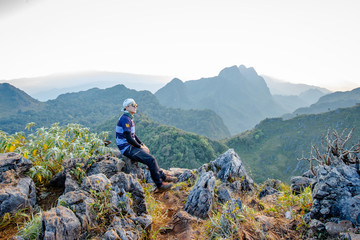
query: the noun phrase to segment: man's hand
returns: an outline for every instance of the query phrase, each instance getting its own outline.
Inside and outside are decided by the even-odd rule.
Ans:
[[[142,146],[141,144],[141,149],[142,149],[147,153],[149,154],[150,152],[147,146],[143,144]]]

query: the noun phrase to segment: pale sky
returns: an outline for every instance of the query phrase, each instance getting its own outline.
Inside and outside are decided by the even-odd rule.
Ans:
[[[293,83],[304,83],[328,88],[332,90],[349,90],[360,86],[360,0],[355,0],[0,0],[0,80],[49,75],[55,73],[72,72],[92,70],[158,75],[177,77],[184,81],[216,76],[223,68],[243,64],[248,67],[254,67],[258,73]]]

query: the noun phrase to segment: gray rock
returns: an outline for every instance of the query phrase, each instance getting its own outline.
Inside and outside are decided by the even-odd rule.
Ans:
[[[312,219],[324,219],[328,221],[333,221],[348,220],[358,227],[360,226],[360,177],[355,168],[344,164],[339,161],[336,165],[326,166],[318,166],[317,170],[316,183],[313,190],[313,204],[310,215]]]
[[[201,174],[198,181],[194,186],[190,192],[185,205],[184,210],[190,214],[197,217],[203,218],[203,219],[207,217],[209,212],[211,209],[214,195],[215,179],[214,173],[212,171],[208,172],[205,172]]]
[[[121,171],[124,166],[125,166],[125,162],[118,158],[112,157],[109,155],[106,155],[95,158],[96,162],[90,166],[87,172],[88,176],[101,173],[106,175],[107,178],[111,178],[114,175]]]
[[[311,220],[310,224],[310,228],[316,233],[320,233],[325,232],[325,226],[321,221],[314,219],[312,220]]]
[[[217,193],[219,202],[223,204],[230,200],[231,200],[231,196],[230,191],[225,185],[220,185],[217,191]]]
[[[279,191],[271,187],[267,187],[259,193],[259,199],[260,199],[268,195],[277,194],[279,193]]]
[[[131,221],[132,219],[134,223],[139,224],[142,228],[146,230],[150,230],[151,229],[152,221],[152,217],[149,215],[142,214],[144,215],[136,217],[135,218],[131,218]]]
[[[241,191],[250,191],[254,190],[254,182],[247,174],[240,158],[233,149],[229,149],[228,151],[221,155],[214,161],[210,162],[210,166],[212,170],[222,182],[228,182],[241,181]]]
[[[43,223],[44,238],[42,238],[46,240],[65,239],[79,239],[81,231],[81,225],[79,220],[71,210],[67,208],[62,206],[57,207],[52,209],[46,212],[44,212],[42,221]]]
[[[145,178],[143,169],[138,166],[140,165],[136,162],[124,156],[121,156],[121,159],[125,164],[122,170],[122,172],[129,174],[131,174],[135,176],[139,179],[142,180]]]
[[[58,173],[48,182],[47,187],[64,188],[65,188],[66,175],[65,171],[63,171]]]
[[[240,218],[238,217],[241,213],[242,211],[242,207],[241,200],[239,199],[235,200],[233,199],[227,203],[225,211],[222,214],[220,220],[220,224],[225,231],[225,232],[232,233],[230,232],[235,233],[236,231],[236,227],[240,222]]]
[[[348,230],[353,228],[353,224],[349,221],[345,220],[343,220],[338,223],[331,222],[327,222],[325,225],[326,230],[330,236],[337,236],[341,234],[339,233],[345,232],[349,231]]]
[[[132,175],[121,172],[111,177],[110,179],[112,186],[112,190],[116,192],[118,194],[124,191],[131,194],[131,197],[133,201],[133,207],[132,207],[135,213],[139,216],[143,214],[147,214],[147,211],[145,199],[145,195],[144,191],[142,187],[135,177]]]
[[[64,194],[70,192],[78,190],[80,190],[80,186],[77,180],[73,179],[70,173],[66,173],[65,181],[65,185]]]
[[[107,187],[111,187],[111,183],[110,181],[104,174],[100,173],[98,174],[92,175],[84,178],[81,185],[81,189],[86,190],[84,191],[90,192],[90,190],[93,190],[99,192],[104,192]]]
[[[0,154],[0,175],[4,172],[11,170],[13,170],[17,173],[19,174],[23,174],[29,170],[33,165],[31,161],[23,157],[19,154],[11,152],[9,153]]]
[[[193,171],[186,169],[188,170],[183,171],[178,177],[178,182],[183,182],[194,181],[196,177],[194,173],[193,172]]]
[[[120,239],[123,240],[135,240],[140,239],[137,237],[141,234],[137,231],[136,226],[130,219],[124,218],[114,217],[113,221],[110,227],[106,233],[104,235],[103,239],[110,240]]]
[[[78,190],[76,191],[69,192],[59,197],[58,202],[58,206],[62,205],[72,210],[80,221],[81,225],[82,232],[90,230],[95,226],[97,225],[96,220],[96,214],[93,210],[92,206],[90,205],[94,203],[93,199],[89,197],[87,192],[80,190]]]
[[[14,170],[11,170],[4,173],[4,175],[12,179],[11,183],[7,183],[1,182],[0,185],[0,217],[7,213],[13,213],[21,209],[28,207],[33,207],[36,202],[36,192],[35,185],[32,179],[28,177],[24,177],[16,180]]]
[[[297,176],[291,178],[291,188],[293,193],[295,194],[299,194],[306,188],[310,186],[311,186],[316,183],[316,180],[314,178],[310,178]]]
[[[287,211],[285,214],[285,218],[291,220],[292,219],[292,215],[291,211]]]

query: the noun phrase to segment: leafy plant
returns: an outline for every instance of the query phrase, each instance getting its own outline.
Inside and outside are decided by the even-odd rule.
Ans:
[[[89,128],[85,128],[78,124],[69,124],[65,126],[61,126],[57,123],[48,128],[43,127],[36,129],[35,132],[25,136],[23,132],[18,132],[12,135],[8,135],[7,133],[0,131],[0,152],[15,152],[21,154],[26,158],[32,161],[34,166],[30,169],[30,175],[34,180],[37,185],[46,184],[52,177],[63,169],[62,163],[64,159],[71,158],[89,158],[93,156],[105,154],[110,152],[110,149],[105,146],[104,141],[107,137],[109,133],[103,132],[99,134],[91,133]],[[30,130],[34,125],[34,123],[29,123],[25,128]],[[75,175],[81,178],[82,173],[78,172]]]
[[[71,174],[75,177],[79,184],[81,184],[83,180],[83,179],[86,175],[85,171],[82,168],[82,164],[80,163],[76,163],[75,168],[70,171]]]
[[[25,219],[29,218],[29,215],[25,213],[27,209],[26,208],[18,210],[16,213],[13,214],[9,213],[5,213],[0,219],[0,231],[4,229],[9,225],[13,223],[17,223],[20,218],[25,218]]]
[[[110,186],[106,186],[105,190],[101,192],[95,191],[97,190],[90,189],[90,193],[95,202],[90,204],[91,207],[93,211],[97,216],[96,215],[96,220],[98,221],[100,229],[104,230],[106,226],[108,226],[109,225],[112,218],[110,217],[116,215],[115,211],[111,208],[111,200],[112,196],[110,192],[111,191],[111,187]]]
[[[36,240],[41,239],[42,229],[42,218],[43,212],[41,211],[36,214],[37,215],[32,215],[31,219],[24,224],[21,228],[17,234],[19,236],[24,238],[25,239]]]

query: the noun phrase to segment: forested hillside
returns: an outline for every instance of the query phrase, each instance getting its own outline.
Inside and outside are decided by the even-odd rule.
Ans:
[[[312,144],[321,145],[322,136],[326,135],[328,129],[335,129],[340,132],[354,128],[352,142],[359,142],[360,130],[360,104],[354,107],[341,109],[321,114],[313,115],[302,115],[289,120],[285,120],[278,118],[266,119],[256,126],[253,130],[245,132],[232,138],[225,140],[224,143],[235,150],[251,171],[255,181],[262,182],[268,178],[281,179],[282,181],[289,182],[291,176],[300,175],[308,168],[308,162],[300,161],[296,160],[302,157],[302,154],[308,155]]]
[[[42,109],[42,108],[44,104],[41,102],[34,99],[22,90],[18,89],[11,85],[7,83],[2,83],[4,84],[0,84],[0,117],[4,117],[9,116],[28,109]]]
[[[12,114],[7,114],[6,109],[1,109],[0,124],[2,130],[9,133],[13,133],[24,129],[25,125],[30,122],[34,122],[39,126],[49,126],[58,121],[61,125],[69,123],[79,123],[88,127],[93,127],[105,121],[121,114],[123,100],[130,97],[135,99],[139,106],[138,112],[146,113],[152,120],[168,125],[173,126],[211,138],[218,139],[230,136],[229,132],[221,118],[212,111],[208,110],[184,110],[168,108],[161,105],[153,94],[148,91],[138,91],[129,89],[122,85],[118,85],[111,88],[103,89],[94,88],[89,90],[75,93],[69,93],[61,95],[54,100],[50,100],[44,103],[38,108],[31,107],[27,108],[19,108],[23,105],[13,106]],[[20,90],[15,92],[15,99],[20,98],[17,94]]]
[[[217,141],[191,133],[183,131],[174,127],[162,125],[153,121],[143,114],[136,114],[134,119],[136,126],[136,134],[149,148],[151,152],[157,159],[160,167],[165,168],[176,167],[193,169],[199,167],[210,160],[214,160],[220,154],[224,153],[228,148],[223,144]],[[118,118],[114,118],[96,128],[97,132],[106,131],[112,132],[109,138],[112,142],[112,146],[116,148],[115,141],[115,128]]]

